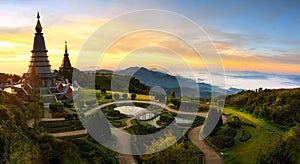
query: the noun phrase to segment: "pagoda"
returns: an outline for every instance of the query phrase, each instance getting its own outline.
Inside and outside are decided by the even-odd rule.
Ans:
[[[56,79],[58,73],[52,72],[50,63],[49,62],[47,54],[48,51],[46,49],[45,42],[42,31],[43,29],[40,22],[40,16],[38,11],[37,18],[37,23],[35,28],[36,32],[35,34],[33,47],[31,59],[28,71],[24,74],[25,78],[29,77],[29,76],[34,70],[37,73],[42,81],[42,87],[48,87],[53,86],[54,82],[54,79]]]
[[[60,68],[59,69],[59,74],[58,79],[62,80],[66,80],[67,79],[68,81],[72,81],[72,79],[73,67],[71,65],[68,52],[67,42],[65,40],[65,51],[63,60]]]
[[[67,70],[72,71],[72,68],[69,57],[67,45],[67,43],[65,40],[65,52],[63,60],[61,65],[60,70]]]

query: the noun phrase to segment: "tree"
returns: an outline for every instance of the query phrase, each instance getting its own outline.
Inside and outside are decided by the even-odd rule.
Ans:
[[[159,93],[155,93],[154,95],[156,100],[158,100],[160,102],[165,103],[166,99],[164,94]]]
[[[184,141],[176,142],[176,137],[171,133],[173,132],[169,132],[164,136],[157,140],[153,140],[150,146],[146,146],[146,153],[154,152],[154,153],[141,156],[140,157],[143,161],[143,163],[167,163],[165,162],[172,163],[185,163],[188,161],[197,161],[201,160],[200,155],[199,157],[200,152],[197,152],[186,144]],[[162,150],[161,152],[157,152],[157,150]]]
[[[34,144],[35,143],[33,135],[29,130],[26,124],[26,112],[33,113],[28,111],[32,108],[21,99],[13,95],[4,92],[0,92],[0,125],[0,141],[1,146],[0,151],[0,163],[24,163],[25,160],[29,163],[42,163],[38,160],[40,159],[39,149],[38,145]],[[32,115],[29,116],[32,118]]]
[[[32,116],[34,119],[35,124],[37,127],[36,126],[35,130],[39,130],[38,129],[38,121],[39,123],[42,117],[43,112],[42,111],[41,100],[42,102],[40,93],[39,88],[41,85],[41,81],[40,76],[33,72],[30,77],[33,79],[37,80],[35,81],[34,82],[35,86],[36,87],[29,91],[29,104],[28,104],[30,111],[31,109]],[[34,68],[33,70],[35,70]]]
[[[172,98],[171,101],[178,109],[180,107],[181,101],[179,98]]]
[[[106,93],[106,89],[103,89],[102,87],[101,91],[102,93]]]
[[[128,94],[124,93],[122,96],[123,99],[126,100],[128,99]]]
[[[263,145],[262,146],[259,151],[258,154],[257,159],[258,163],[264,164],[273,163],[294,163],[295,161],[297,150],[296,137],[292,135],[291,137],[291,135],[286,137],[279,136],[277,137],[273,140],[271,140]]]
[[[119,100],[119,96],[120,98],[119,94],[115,93],[114,95],[113,93],[114,100],[117,100],[115,101]]]
[[[137,95],[134,93],[132,93],[131,96],[131,100],[135,100]]]
[[[62,103],[56,102],[58,103],[52,103],[49,105],[49,109],[52,111],[57,112],[63,112],[64,108],[64,104]]]
[[[171,99],[176,98],[175,91],[173,90],[171,90],[170,97]]]
[[[32,67],[32,69],[30,73],[28,79],[27,77],[26,81],[31,84],[32,87],[36,88],[40,88],[43,82],[42,81],[38,73],[37,72],[35,67]]]

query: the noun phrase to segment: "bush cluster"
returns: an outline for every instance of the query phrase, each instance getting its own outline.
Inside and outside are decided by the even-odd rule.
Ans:
[[[58,103],[52,103],[49,105],[49,109],[54,112],[63,112],[64,106],[64,104],[62,103],[56,102]]]
[[[252,137],[250,132],[247,130],[243,130],[242,132],[242,136],[238,139],[242,142],[246,142],[247,141]]]
[[[241,126],[241,122],[239,118],[240,117],[234,116],[232,116],[228,122],[229,126],[230,126],[234,128],[240,128]]]

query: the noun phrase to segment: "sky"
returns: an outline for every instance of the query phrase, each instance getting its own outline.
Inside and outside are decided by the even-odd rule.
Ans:
[[[21,74],[27,71],[30,59],[36,23],[36,14],[39,10],[50,63],[53,69],[58,69],[63,57],[65,40],[68,41],[69,52],[72,65],[77,65],[77,56],[86,42],[95,31],[108,22],[121,15],[138,10],[149,9],[167,10],[184,16],[200,26],[205,32],[221,58],[225,70],[229,72],[243,72],[247,71],[262,72],[273,77],[276,73],[279,79],[286,75],[293,77],[300,74],[300,1],[296,0],[284,1],[254,1],[219,1],[209,0],[187,1],[166,0],[162,1],[154,0],[137,0],[109,1],[105,0],[65,1],[56,0],[46,1],[30,0],[26,1],[18,0],[2,0],[0,4],[0,72]],[[172,69],[181,69],[182,62],[199,71],[205,69],[206,64],[211,62],[199,57],[192,49],[181,40],[173,35],[151,31],[140,31],[129,34],[115,42],[112,46],[108,48],[102,62],[96,67],[104,69],[115,69],[118,65],[123,67],[152,65],[149,62]],[[135,19],[124,21],[117,26],[112,27],[91,46],[91,53],[100,54],[96,51],[98,45],[106,42],[111,37],[110,35],[122,29],[129,29],[144,23],[155,22],[152,18],[140,16],[144,19]],[[208,43],[201,40],[189,29],[185,29],[185,25],[173,26],[180,33],[186,36],[202,49],[204,54]],[[85,69],[95,68],[87,63]],[[161,19],[162,26],[169,22]],[[286,80],[276,86],[290,82]],[[126,63],[119,64],[123,59]]]

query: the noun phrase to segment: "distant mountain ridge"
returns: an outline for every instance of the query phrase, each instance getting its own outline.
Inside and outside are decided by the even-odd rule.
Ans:
[[[158,70],[152,70],[142,67],[131,67],[126,69],[113,72],[116,74],[123,75],[130,75],[140,80],[140,82],[144,84],[152,87],[155,86],[159,86],[165,89],[166,93],[169,95],[172,90],[174,90],[176,94],[177,95],[181,95],[182,91],[182,95],[189,96],[194,96],[199,94],[197,93],[196,92],[198,86],[200,93],[200,97],[211,97],[211,93],[212,89],[214,90],[214,94],[218,96],[223,94],[225,91],[227,95],[232,94],[238,93],[238,92],[242,91],[242,89],[232,88],[230,88],[226,90],[221,88],[217,86],[212,86],[209,84],[201,82],[202,83],[196,83],[194,80],[186,78],[179,76],[175,76],[157,71]]]

